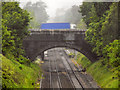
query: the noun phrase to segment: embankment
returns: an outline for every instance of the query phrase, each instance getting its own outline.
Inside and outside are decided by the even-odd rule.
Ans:
[[[91,75],[101,88],[118,88],[119,80],[119,78],[117,74],[115,73],[119,71],[111,70],[112,69],[104,65],[102,65],[101,60],[98,61],[94,63],[91,63],[83,54],[79,53],[77,56],[76,62],[77,60],[78,64],[81,64],[83,68],[86,68],[87,73]]]
[[[40,66],[34,63],[30,63],[29,65],[20,64],[20,63],[14,60],[10,60],[5,57],[6,56],[1,55],[0,56],[2,59],[2,88],[37,88],[38,86],[38,89],[40,85],[39,81],[41,77],[41,71]]]

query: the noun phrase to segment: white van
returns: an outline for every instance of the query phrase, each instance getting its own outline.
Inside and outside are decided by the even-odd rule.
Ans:
[[[44,53],[45,58],[46,57],[48,56],[48,52],[46,50]]]
[[[72,29],[76,29],[76,24],[70,24],[70,28]]]

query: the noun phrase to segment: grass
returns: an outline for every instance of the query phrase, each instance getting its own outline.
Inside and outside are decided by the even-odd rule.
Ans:
[[[80,64],[87,69],[87,71],[93,78],[98,84],[101,88],[118,88],[119,80],[119,79],[118,75],[117,75],[106,67],[107,66],[103,66],[101,63],[101,60],[98,61],[94,63],[91,63],[85,56],[80,53],[77,55],[77,57],[76,62],[77,60],[78,64]]]
[[[77,63],[83,65],[81,66],[86,68],[87,66],[88,68],[90,64],[91,66],[91,62],[82,54],[80,52],[77,56],[77,61],[76,59]]]
[[[38,80],[39,79],[41,78],[41,71],[40,66],[34,63],[31,63],[28,67],[28,65],[21,64],[18,62],[14,60],[10,60],[5,57],[2,55],[0,55],[1,58],[2,56],[2,87],[5,88],[36,88],[40,86],[38,83],[39,83]]]

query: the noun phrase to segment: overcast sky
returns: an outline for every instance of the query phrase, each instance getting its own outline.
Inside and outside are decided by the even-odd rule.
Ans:
[[[42,1],[46,3],[47,7],[47,12],[50,17],[54,17],[55,13],[56,13],[56,9],[59,8],[69,8],[74,5],[80,5],[81,4],[83,0],[41,0]],[[38,0],[20,0],[21,4],[22,7],[26,2],[30,1],[34,3],[35,2],[40,0]]]
[[[81,5],[84,0],[40,0],[42,1],[46,3],[47,7],[47,9],[46,9],[49,16],[49,20],[51,20],[54,16],[55,18],[56,12],[56,10],[59,8],[67,9],[73,6],[74,5]],[[28,1],[32,1],[30,2],[35,3],[36,1],[40,1],[38,0],[17,0],[21,2],[20,5],[22,8]],[[106,2],[116,1],[120,1],[120,0],[102,0],[101,1],[105,2],[108,1]],[[86,2],[90,2],[94,0],[85,0]],[[99,0],[95,0],[96,3],[96,1],[99,2]]]

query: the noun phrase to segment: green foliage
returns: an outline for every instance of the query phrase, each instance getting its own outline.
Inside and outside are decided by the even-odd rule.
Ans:
[[[86,67],[88,72],[91,74],[101,87],[106,88],[118,88],[119,80],[118,81],[120,75],[119,70],[120,72],[120,35],[119,26],[118,28],[119,23],[118,22],[120,21],[119,18],[120,12],[117,10],[120,10],[119,7],[120,3],[116,2],[94,2],[90,3],[85,1],[81,7],[81,11],[80,11],[84,17],[83,19],[84,21],[87,25],[88,30],[86,32],[86,39],[88,42],[93,48],[93,52],[98,54],[100,60],[96,62],[93,64],[88,64],[88,68],[87,65],[86,65],[88,61],[82,56],[78,57],[77,61],[85,67]]]
[[[115,73],[111,71],[105,66],[101,64],[101,60],[98,61],[93,64],[92,64],[87,68],[87,72],[91,74],[94,78],[95,80],[98,84],[99,86],[100,84],[101,88],[118,88],[119,80],[118,74],[117,76],[116,73]]]
[[[86,16],[83,18],[88,27],[89,27],[89,25],[92,21],[90,20],[93,20],[98,21],[105,12],[105,11],[109,9],[109,6],[113,3],[109,2],[83,2],[83,3],[80,7],[80,12],[81,12],[83,16]]]
[[[103,15],[106,11],[107,10],[109,10],[110,6],[112,3],[113,2],[94,2],[94,7],[95,5],[97,15],[98,17],[102,17]]]
[[[77,28],[82,29],[87,29],[86,23],[82,20],[84,19],[81,19],[79,23],[77,24]]]
[[[92,5],[90,4],[92,8],[91,8],[89,12],[83,11],[87,9],[84,8],[88,6],[85,5],[88,5],[88,1],[84,6],[84,2],[83,5],[82,7],[81,7],[83,15],[86,15],[83,20],[87,23],[88,22],[89,22],[88,26],[88,30],[86,32],[86,40],[90,43],[93,48],[93,52],[97,53],[97,54],[103,61],[102,63],[107,65],[108,67],[117,68],[115,69],[119,70],[119,66],[120,62],[119,63],[120,59],[119,61],[120,58],[119,53],[120,53],[119,46],[119,42],[120,38],[119,38],[118,21],[118,3],[107,3],[97,2],[92,4]],[[107,5],[104,7],[102,6]]]
[[[117,72],[117,70],[114,70],[114,72],[109,69],[108,70],[107,66],[102,65],[102,60],[100,60],[94,63],[91,63],[90,60],[87,59],[83,54],[79,53],[78,53],[76,61],[78,62],[78,64],[82,65],[82,67],[86,68],[88,74],[92,75],[92,76],[97,83],[101,88],[118,88],[119,81],[119,77],[115,72]]]
[[[114,3],[110,6],[110,10],[105,13],[108,15],[104,15],[105,19],[103,23],[102,22],[102,27],[100,32],[102,37],[104,38],[103,41],[103,45],[105,45],[109,44],[109,43],[114,41],[116,39],[120,39],[119,37],[118,30],[118,3]]]
[[[69,55],[76,55],[73,53],[69,53]]]
[[[70,58],[74,58],[75,54],[74,53],[70,53],[68,54]]]
[[[100,57],[102,54],[102,49],[104,45],[103,46],[103,42],[100,42],[103,40],[103,36],[102,38],[100,32],[101,27],[101,23],[104,21],[99,21],[101,22],[93,22],[88,25],[90,26],[86,32],[86,39],[93,47],[93,52],[96,52]]]
[[[29,65],[30,64],[30,60],[26,58],[21,55],[20,54],[18,59],[16,60],[20,61],[18,62],[22,64]]]
[[[2,2],[2,53],[7,57],[8,57],[7,54],[10,53],[10,54],[15,56],[17,60],[20,56],[21,55],[25,54],[24,53],[24,50],[22,48],[22,42],[23,40],[29,33],[27,29],[28,29],[29,21],[30,23],[30,18],[29,13],[26,13],[28,12],[24,10],[19,7],[19,3],[17,2]]]
[[[77,61],[77,63],[82,65],[82,67],[86,68],[90,66],[91,65],[91,61],[86,57],[82,54],[80,53],[78,53],[76,61]]]
[[[90,21],[89,20],[90,16],[91,17],[89,13],[90,11],[91,13],[91,9],[93,4],[94,3],[84,2],[83,3],[80,7],[80,13],[82,13],[82,16],[86,16],[83,18],[87,26],[89,26]]]
[[[27,66],[23,64],[21,64],[13,59],[12,61],[8,59],[2,55],[0,55],[2,58],[2,71],[1,70],[0,68],[0,72],[2,72],[2,89],[3,87],[4,89],[7,88],[37,88],[38,86],[37,87],[38,79],[42,78],[41,77],[41,72],[40,67],[36,64],[32,63],[28,66]]]
[[[28,26],[30,21],[30,17],[28,12],[27,11],[22,9],[19,7],[19,3],[15,2],[2,2],[2,37],[2,52],[4,56],[0,55],[1,58],[2,56],[2,71],[1,70],[0,68],[0,73],[2,72],[2,85],[3,88],[35,88],[36,86],[36,82],[38,79],[41,73],[40,72],[40,67],[37,65],[30,62],[30,60],[24,57],[25,55],[24,51],[22,48],[22,42],[24,38],[28,35],[29,35]],[[1,75],[0,77],[1,79]],[[1,80],[0,82],[1,84]],[[4,57],[5,56],[7,57]]]
[[[104,46],[103,52],[108,54],[104,57],[107,58],[104,60],[108,59],[107,62],[108,60],[107,64],[114,67],[120,68],[119,66],[120,64],[120,40],[114,40],[113,42],[108,45],[107,44],[105,48]]]
[[[2,24],[2,48],[3,54],[6,54],[6,52],[9,52],[13,50],[14,49],[15,49],[14,45],[15,46],[14,36],[11,36],[11,31],[8,31],[7,27],[5,26],[4,25],[4,21]]]

